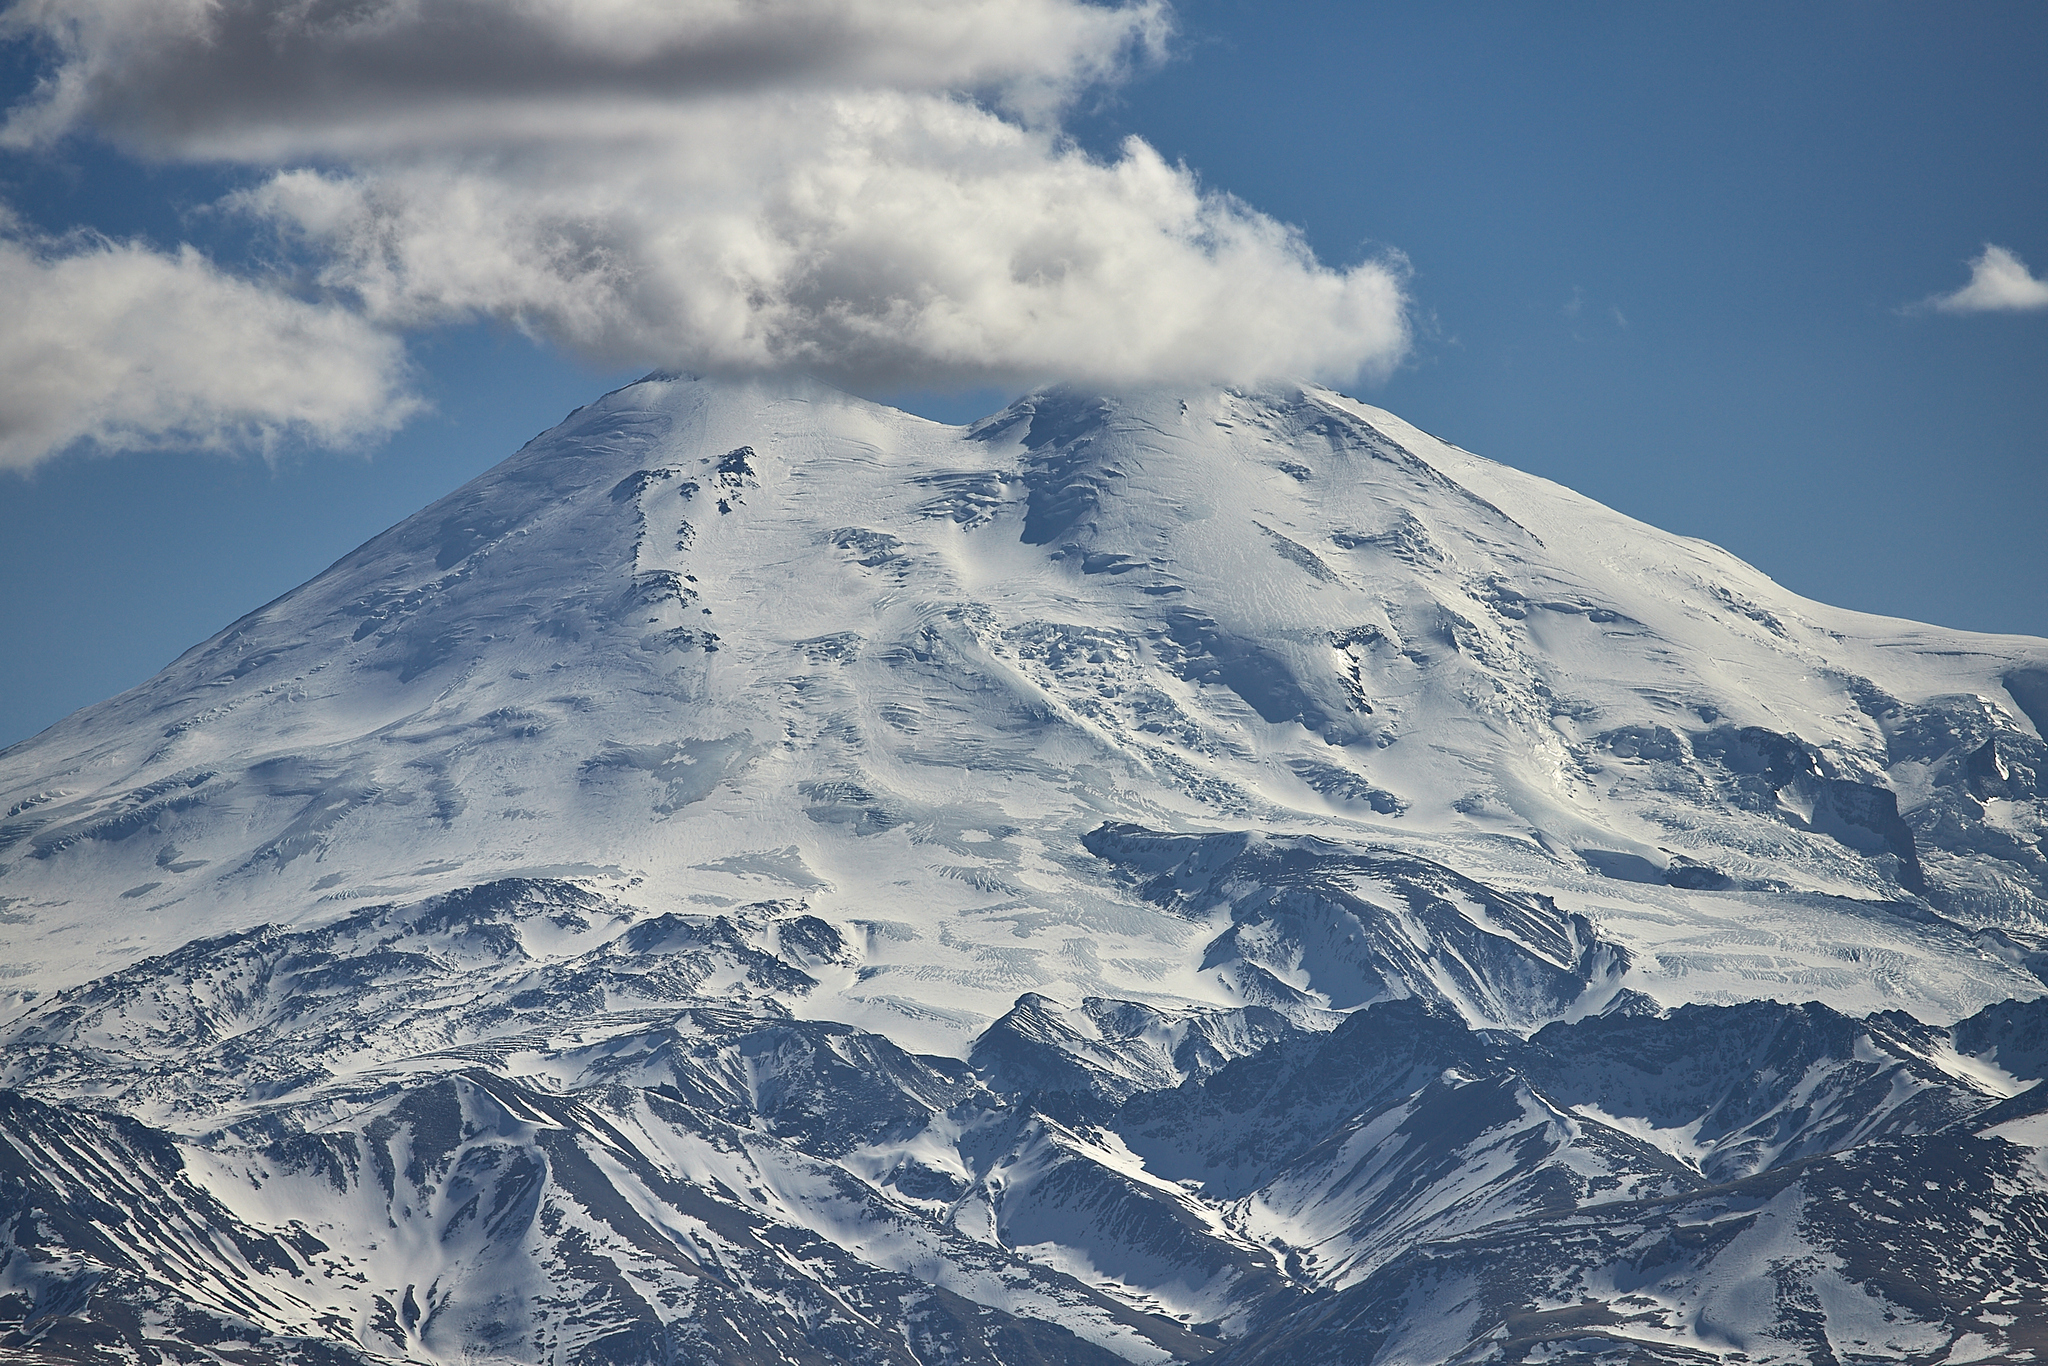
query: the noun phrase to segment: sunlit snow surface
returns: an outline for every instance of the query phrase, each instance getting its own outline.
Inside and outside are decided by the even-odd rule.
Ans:
[[[599,877],[653,912],[793,896],[861,935],[864,972],[811,1007],[953,1050],[1022,992],[1228,1000],[1198,966],[1206,929],[1117,893],[1079,846],[1080,834],[1107,820],[1172,830],[1248,827],[1414,851],[1499,885],[1547,891],[1635,955],[1629,984],[1667,1002],[1775,997],[1949,1018],[2040,985],[1969,941],[1869,907],[1901,894],[1882,859],[1727,801],[1691,750],[1712,728],[1758,726],[1807,740],[1846,774],[1917,796],[1926,761],[1887,762],[1881,707],[1941,699],[2024,741],[2035,737],[2004,676],[2048,669],[2048,646],[1860,616],[1796,599],[1715,547],[1662,534],[1326,391],[1038,397],[964,431],[833,394],[657,380],[608,395],[491,472],[200,647],[135,692],[81,713],[5,754],[7,940],[14,984],[45,993],[211,932],[323,920],[355,902],[414,897],[512,874]],[[1703,894],[1598,874],[1657,876],[1679,856],[1757,889]],[[2027,887],[1961,919],[2039,931],[2045,903]]]
[[[0,1062],[14,1102],[22,1191],[171,1178],[65,1175],[50,1128],[111,1171],[179,1161],[228,1224],[300,1249],[255,1255],[230,1237],[164,1283],[238,1322],[416,1359],[651,1360],[689,1348],[716,1360],[847,1356],[822,1323],[920,1361],[1015,1357],[1019,1322],[1059,1324],[1065,1359],[1185,1360],[1232,1340],[1254,1360],[1321,1360],[1305,1303],[1378,1318],[1336,1336],[1361,1360],[1440,1360],[1481,1338],[1528,1352],[1578,1333],[1764,1360],[1793,1300],[1841,1356],[1940,1357],[1964,1329],[1895,1297],[1874,1310],[1843,1241],[1808,1217],[1823,1155],[1953,1130],[1989,1152],[2042,1141],[2023,1092],[2047,1070],[2036,1026],[1978,1014],[2042,997],[2048,641],[1951,632],[1805,602],[1715,547],[1662,533],[1324,389],[1042,392],[969,429],[937,425],[817,387],[654,378],[605,396],[494,469],[119,696],[0,755]],[[1485,1270],[1416,1249],[1514,1220],[1626,1201],[1646,1240],[1671,1237],[1679,1291],[1614,1279],[1633,1237],[1610,1222],[1493,1337]],[[1743,1109],[1711,1086],[1680,1101],[1624,1078],[1686,1029],[1704,1053],[1776,1058]],[[1452,1042],[1323,1114],[1281,1076],[1347,1075],[1423,1020]],[[645,1314],[535,1310],[584,1283],[639,1287]],[[0,1289],[54,1307],[86,1271],[28,1273],[20,1234]],[[119,1154],[103,1111],[179,1136],[182,1157]],[[1967,1168],[2036,1210],[2042,1173],[2029,1156]],[[1770,1305],[1716,1328],[1758,1274],[1773,1265]],[[706,1308],[709,1265],[754,1309]],[[1619,1051],[1597,1077],[1572,1068],[1596,1037]],[[1764,1016],[1665,1009],[1814,1001]],[[1776,1172],[1771,1190],[1698,1196]],[[159,1303],[160,1337],[194,1333]]]

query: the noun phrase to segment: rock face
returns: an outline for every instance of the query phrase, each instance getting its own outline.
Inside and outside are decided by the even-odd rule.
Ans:
[[[821,389],[656,377],[601,399],[485,475],[174,662],[161,676],[0,756],[0,1356],[87,1362],[931,1363],[2018,1360],[2048,1347],[2048,860],[2048,645],[1860,616],[1797,599],[1710,545],[1667,536],[1323,389],[1036,394],[971,428],[946,428]]]

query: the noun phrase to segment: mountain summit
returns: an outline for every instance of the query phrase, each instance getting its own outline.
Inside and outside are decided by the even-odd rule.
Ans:
[[[69,1360],[665,1362],[1412,1361],[1609,1350],[1651,1360],[1929,1359],[2048,1343],[2039,1242],[2015,1232],[2048,1215],[2032,1084],[2048,1072],[2047,641],[1951,632],[1803,601],[1714,546],[1665,534],[1320,387],[1039,392],[966,429],[931,423],[814,385],[656,376],[615,392],[131,690],[0,754],[0,1201],[0,1343]],[[1986,1241],[1975,1261],[1882,1233],[1896,1222]]]

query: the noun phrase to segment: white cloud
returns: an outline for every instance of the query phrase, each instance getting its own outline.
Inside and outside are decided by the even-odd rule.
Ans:
[[[15,0],[0,27],[46,40],[61,56],[60,68],[9,121],[4,136],[17,144],[41,141],[83,123],[132,146],[161,153],[262,161],[319,153],[349,155],[427,145],[520,141],[581,128],[589,114],[673,109],[703,97],[749,92],[866,89],[987,92],[1018,114],[1044,116],[1088,85],[1116,78],[1129,63],[1160,57],[1172,26],[1165,0],[1099,4],[1076,0]]]
[[[1987,244],[1980,255],[1971,263],[1972,275],[1969,283],[1952,293],[1935,297],[1927,302],[1933,307],[1948,312],[2025,311],[2048,308],[2048,282],[2035,277],[2015,254],[2003,247]]]
[[[403,327],[482,313],[503,318],[609,361],[649,360],[710,369],[798,368],[853,384],[954,383],[1054,377],[1227,379],[1302,371],[1350,375],[1398,357],[1407,340],[1398,265],[1375,261],[1341,273],[1319,266],[1295,232],[1225,196],[1204,193],[1191,176],[1136,140],[1106,164],[961,101],[935,96],[867,92],[784,102],[771,119],[752,101],[721,102],[692,111],[689,139],[531,145],[487,164],[435,156],[345,175],[285,171],[239,204],[302,230],[328,263],[322,282],[359,298],[370,316]]]
[[[1057,378],[1242,380],[1296,373],[1341,381],[1389,369],[1409,345],[1403,262],[1390,255],[1338,269],[1320,264],[1296,231],[1199,181],[1135,139],[1109,159],[1087,156],[1061,134],[1058,115],[1078,97],[1163,54],[1172,20],[1163,0],[1098,5],[1081,0],[18,0],[4,22],[52,44],[59,64],[0,136],[24,146],[91,129],[145,155],[234,161],[269,173],[233,206],[282,226],[310,255],[321,284],[378,325],[400,329],[488,315],[605,361],[719,370],[800,369],[857,386],[920,387]]]
[[[57,251],[10,236],[0,239],[0,377],[0,468],[23,468],[81,442],[109,451],[181,446],[268,448],[281,441],[304,440],[335,446],[393,430],[419,406],[402,391],[403,357],[399,343],[348,311],[293,300],[265,287],[224,275],[188,247],[169,255],[135,245],[96,241]]]

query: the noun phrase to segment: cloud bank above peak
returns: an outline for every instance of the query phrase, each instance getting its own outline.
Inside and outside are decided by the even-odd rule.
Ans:
[[[857,388],[1024,383],[1047,379],[1244,381],[1296,373],[1339,382],[1385,374],[1409,347],[1404,261],[1392,252],[1337,268],[1320,262],[1298,231],[1215,189],[1134,138],[1108,157],[1088,154],[1060,131],[1063,110],[1165,56],[1173,14],[1158,0],[1113,5],[1054,0],[24,0],[4,22],[43,41],[52,66],[0,135],[19,148],[92,134],[145,158],[236,163],[260,176],[224,206],[282,232],[316,295],[301,306],[334,309],[386,336],[452,322],[494,318],[594,360],[726,372],[796,369]]]
[[[1165,56],[1172,14],[1162,0],[1099,4],[1070,0],[19,0],[4,20],[10,30],[40,36],[58,56],[59,66],[6,125],[5,139],[18,144],[46,140],[83,125],[145,154],[267,161],[317,154],[362,155],[590,135],[590,117],[638,122],[654,111],[676,112],[703,98],[775,91],[892,90],[983,93],[1009,112],[1044,119],[1083,90]]]

